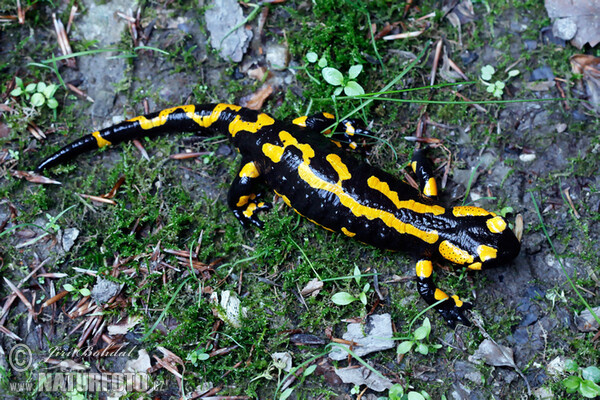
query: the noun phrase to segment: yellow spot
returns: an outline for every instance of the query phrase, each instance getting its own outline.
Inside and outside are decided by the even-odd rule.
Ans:
[[[335,116],[329,113],[325,112],[322,113],[322,114],[325,118],[330,119],[335,119]]]
[[[434,178],[432,177],[433,178],[429,178],[429,179],[426,183],[423,190],[424,195],[429,196],[437,196],[438,192],[437,189],[437,184]]]
[[[259,176],[260,175],[254,163],[255,162],[250,162],[246,164],[245,164],[239,173],[239,177],[242,178],[246,177],[247,178],[255,178]]]
[[[415,200],[400,201],[397,192],[391,190],[388,183],[380,180],[376,176],[371,176],[367,181],[369,187],[380,192],[393,202],[398,209],[404,208],[419,213],[431,213],[435,215],[439,215],[444,213],[445,209],[438,205],[428,205],[414,201]]]
[[[357,234],[350,231],[344,227],[342,227],[341,230],[346,236],[351,237],[353,237]]]
[[[106,146],[111,145],[111,142],[101,137],[99,131],[97,131],[92,133],[92,136],[96,139],[98,148],[101,148]]]
[[[337,185],[341,186],[342,182],[343,181],[351,178],[351,175],[346,165],[342,161],[338,154],[327,154],[326,159],[331,165],[334,169],[338,175],[339,179]]]
[[[494,248],[489,246],[484,245],[480,245],[477,249],[478,255],[479,253],[479,258],[484,262],[491,259],[495,259],[497,256],[497,249]]]
[[[357,148],[357,143],[355,142],[350,142],[349,145],[350,148],[354,150],[355,149]]]
[[[482,263],[478,262],[475,262],[475,263],[468,265],[468,268],[472,270],[481,270],[482,268]]]
[[[338,147],[341,148],[342,146],[340,142],[338,141],[332,140],[330,141]]]
[[[345,134],[346,133],[351,136],[354,135],[355,131],[355,129],[350,122],[346,122],[345,124],[346,130]]]
[[[443,300],[449,298],[449,296],[444,292],[438,288],[435,289],[434,296],[435,300],[440,301],[438,300]]]
[[[253,215],[257,207],[257,204],[251,202],[243,213],[246,217],[251,218]]]
[[[417,163],[416,161],[412,161],[411,163],[411,167],[414,173],[415,172],[416,174]]]
[[[235,137],[238,132],[242,131],[246,131],[251,133],[255,133],[261,129],[265,126],[273,125],[275,122],[275,120],[267,114],[262,113],[257,115],[257,121],[255,122],[242,121],[240,115],[238,114],[229,125],[229,131],[232,137]]]
[[[453,207],[452,211],[454,216],[458,217],[469,216],[482,216],[495,215],[481,208],[472,206],[456,206],[458,207]]]
[[[446,240],[445,240],[440,243],[439,248],[440,255],[444,258],[457,264],[473,263],[474,257],[466,251]]]
[[[428,260],[419,260],[416,265],[416,273],[418,277],[423,278],[428,278],[432,275],[433,269],[432,262]]]
[[[292,123],[301,127],[306,127],[306,124],[307,116],[301,116],[303,117],[299,117],[293,120]]]
[[[455,304],[457,307],[461,307],[463,306],[463,302],[461,301],[457,295],[452,295],[454,296],[450,296],[454,299],[455,303]]]
[[[247,195],[241,196],[236,204],[237,207],[241,207],[247,204],[248,204],[249,201],[255,199],[257,195],[253,194],[249,194],[251,195]]]
[[[489,230],[494,233],[500,233],[504,231],[506,229],[507,225],[505,221],[502,217],[498,216],[486,220],[486,224]]]

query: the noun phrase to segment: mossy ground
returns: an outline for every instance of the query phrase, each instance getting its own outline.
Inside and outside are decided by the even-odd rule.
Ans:
[[[182,134],[142,142],[152,161],[146,161],[131,143],[83,157],[52,172],[63,185],[34,185],[11,175],[16,170],[29,170],[43,158],[89,129],[88,103],[60,89],[56,97],[60,103],[56,118],[47,107],[30,116],[19,98],[14,112],[4,112],[2,121],[9,133],[0,139],[1,150],[12,155],[0,165],[1,224],[9,215],[7,203],[15,206],[18,213],[9,223],[41,223],[74,205],[58,222],[61,228],[76,227],[82,233],[71,250],[46,267],[47,272],[64,272],[69,276],[55,282],[57,289],[68,283],[79,289],[93,287],[96,278],[74,271],[76,267],[113,275],[118,260],[130,260],[117,268],[137,271],[111,279],[124,284],[122,308],[110,310],[115,323],[118,316],[141,315],[144,320],[130,340],[139,341],[170,303],[159,325],[142,345],[151,352],[161,345],[185,360],[191,353],[233,347],[229,353],[185,365],[185,394],[208,382],[225,387],[219,395],[247,395],[253,398],[273,398],[278,372],[265,379],[274,352],[291,351],[295,366],[323,351],[323,347],[295,346],[288,341],[289,332],[301,331],[325,338],[326,327],[338,338],[345,330],[343,319],[362,317],[377,304],[374,292],[368,292],[368,305],[335,306],[330,299],[335,292],[361,293],[353,279],[327,281],[319,296],[300,299],[300,290],[311,280],[350,277],[356,265],[364,273],[377,271],[385,299],[374,312],[390,312],[400,337],[424,307],[412,281],[394,281],[391,275],[412,276],[414,263],[410,255],[381,252],[314,226],[278,203],[264,218],[265,230],[243,230],[225,205],[226,193],[239,161],[222,140],[188,141]],[[516,362],[536,386],[551,387],[560,398],[566,396],[556,377],[534,381],[555,356],[575,359],[582,365],[596,365],[600,356],[590,334],[578,333],[569,322],[551,325],[542,350],[516,340],[522,330],[537,340],[535,325],[519,325],[528,312],[518,308],[527,298],[537,310],[539,326],[584,308],[559,272],[545,273],[545,261],[553,257],[531,203],[531,195],[543,206],[543,217],[562,259],[592,305],[598,293],[598,150],[600,146],[598,118],[577,101],[540,103],[485,104],[486,114],[464,104],[421,104],[418,100],[456,100],[452,87],[394,94],[401,102],[373,102],[357,114],[377,136],[367,160],[399,176],[414,145],[402,138],[413,135],[421,118],[447,127],[428,127],[427,135],[441,139],[452,156],[452,169],[443,200],[456,203],[466,190],[453,176],[479,166],[479,175],[471,190],[486,198],[476,203],[496,212],[508,205],[526,217],[525,246],[515,266],[480,275],[438,270],[439,286],[473,300],[492,337],[515,349]],[[270,9],[263,39],[288,43],[295,80],[278,91],[263,109],[278,118],[292,118],[307,111],[333,111],[342,116],[361,103],[356,100],[331,102],[334,87],[321,80],[320,68],[306,61],[307,52],[314,52],[345,74],[350,66],[361,63],[365,67],[358,80],[368,93],[377,91],[408,67],[410,53],[419,55],[427,42],[444,38],[453,60],[459,62],[464,51],[479,52],[480,59],[464,67],[469,79],[478,80],[480,67],[490,63],[499,71],[514,63],[521,72],[504,96],[511,99],[558,97],[559,92],[537,93],[525,88],[530,71],[545,64],[570,87],[578,85],[567,60],[577,49],[538,42],[539,31],[550,23],[540,2],[475,2],[476,19],[457,30],[442,17],[437,2],[422,1],[408,13],[411,18],[437,11],[428,30],[416,39],[371,42],[368,20],[380,29],[386,22],[403,21],[411,31],[420,27],[404,17],[404,3],[387,1],[343,2],[328,0],[264,5]],[[147,98],[159,108],[173,106],[162,101],[157,81],[150,77],[155,66],[198,77],[196,85],[169,88],[181,92],[181,102],[234,102],[257,89],[258,84],[245,78],[234,80],[236,65],[221,61],[206,43],[196,43],[194,35],[181,35],[180,40],[163,42],[157,33],[149,44],[171,52],[168,57],[148,51],[129,61],[125,80],[114,83],[115,101],[111,116],[142,114],[141,102]],[[461,386],[486,397],[512,398],[526,390],[522,380],[509,380],[485,365],[479,368],[484,382],[473,382],[452,373],[454,360],[466,360],[484,338],[478,330],[460,329],[453,345],[426,357],[411,352],[400,364],[392,351],[367,357],[380,371],[437,399]],[[3,100],[8,102],[7,87],[16,74],[27,82],[57,82],[57,76],[47,69],[27,65],[49,58],[58,51],[51,33],[50,13],[59,7],[58,17],[66,21],[69,9],[43,0],[28,12],[25,25],[2,25],[4,46],[0,59]],[[16,246],[28,238],[18,233],[0,237],[0,274],[16,283],[25,276],[37,254],[51,255],[57,251],[48,240],[21,249]],[[207,300],[209,292],[236,291],[249,312],[240,329],[219,322]],[[148,273],[152,251],[157,248],[181,250],[199,249],[195,259],[206,264],[221,260],[209,275],[193,274],[165,252],[160,260],[178,269],[162,267]],[[350,386],[335,387],[323,372],[299,379],[294,393],[300,398],[326,398],[349,393]],[[395,90],[429,85],[432,50],[394,86]],[[194,2],[180,1],[169,4],[169,19],[193,14],[203,31],[202,11]],[[113,206],[95,204],[78,194],[107,194],[121,175],[126,177]],[[77,331],[74,335],[44,334],[45,347],[74,347],[80,337]],[[25,336],[26,312],[14,306],[5,325]],[[491,100],[483,85],[475,83],[458,89],[471,100]],[[32,139],[24,126],[32,121],[52,135],[41,144]],[[452,337],[451,332],[436,315],[429,315],[434,322],[432,341]],[[166,158],[187,148],[208,153],[199,159],[176,161]],[[162,369],[156,379],[166,381],[164,396],[179,392],[172,375]],[[528,298],[525,288],[537,287],[546,293],[565,293],[553,301],[543,296]],[[525,149],[535,151],[538,161],[525,165],[517,156]],[[437,147],[430,153],[433,160],[448,161],[448,153]],[[563,194],[568,185],[579,218],[575,217]],[[2,14],[15,13],[14,2],[0,1]],[[208,59],[199,64],[197,46],[207,46]],[[50,296],[45,289],[27,288],[42,301]],[[521,33],[510,31],[513,19],[528,26]],[[535,50],[525,52],[523,40],[538,40]],[[556,133],[555,123],[568,123],[568,135]],[[69,332],[79,321],[65,321],[59,332]],[[145,3],[144,17],[155,18],[156,9]],[[76,52],[93,48],[93,43],[76,42]],[[28,377],[5,372],[0,382]],[[130,37],[125,33],[119,48],[132,49]],[[491,153],[492,163],[479,165],[479,157]],[[573,116],[573,108],[587,114],[584,122]],[[542,111],[547,118],[536,126],[533,118]],[[1,337],[5,351],[15,342]],[[107,368],[108,360],[87,360]],[[75,303],[76,297],[64,299],[65,308]],[[216,71],[217,79],[202,78]],[[529,120],[531,129],[518,129]]]

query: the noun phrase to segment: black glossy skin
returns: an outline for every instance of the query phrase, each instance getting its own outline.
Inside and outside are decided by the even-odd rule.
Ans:
[[[435,307],[452,327],[458,322],[469,324],[463,313],[471,304],[464,303],[456,296],[450,297],[437,288],[432,278],[430,263],[432,259],[448,260],[477,270],[508,262],[519,253],[520,243],[501,217],[478,208],[444,208],[434,203],[435,191],[424,189],[429,183],[435,186],[430,166],[421,153],[416,151],[413,166],[425,194],[387,173],[353,157],[345,148],[357,146],[352,139],[355,132],[369,132],[355,126],[355,121],[342,121],[338,127],[344,137],[339,141],[326,138],[320,132],[336,121],[326,113],[296,119],[291,123],[276,121],[267,115],[232,105],[211,104],[177,107],[130,120],[87,136],[66,146],[37,166],[36,173],[68,160],[83,152],[107,145],[141,137],[180,131],[195,132],[209,130],[227,134],[241,155],[242,166],[230,189],[227,202],[242,225],[264,226],[256,214],[271,207],[257,192],[259,185],[267,185],[298,213],[329,230],[341,232],[362,242],[384,249],[410,251],[420,259],[417,265],[418,290],[428,304],[446,299]]]

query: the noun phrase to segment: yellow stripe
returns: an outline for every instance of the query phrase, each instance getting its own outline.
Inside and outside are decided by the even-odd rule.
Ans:
[[[346,236],[351,237],[353,237],[357,234],[355,233],[350,231],[344,227],[342,227],[341,230]]]
[[[446,210],[442,207],[437,205],[428,205],[413,201],[415,200],[400,201],[397,192],[391,190],[388,183],[380,180],[376,176],[372,176],[366,181],[369,187],[380,192],[393,202],[398,209],[404,208],[419,213],[431,213],[435,215],[443,214]]]
[[[97,131],[92,133],[92,136],[96,139],[98,148],[101,148],[112,144],[111,142],[101,137],[99,131]]]
[[[236,115],[234,119],[229,125],[229,131],[232,137],[235,137],[238,132],[242,131],[246,131],[252,133],[256,133],[265,126],[269,126],[274,124],[275,120],[267,114],[262,113],[257,115],[257,121],[255,122],[242,121],[240,115]]]
[[[379,219],[386,225],[394,229],[401,234],[409,234],[415,236],[428,243],[435,243],[439,237],[437,231],[424,231],[401,221],[392,213],[360,204],[341,187],[341,180],[335,184],[328,182],[315,173],[310,166],[310,159],[315,156],[314,150],[307,144],[300,144],[289,132],[281,131],[279,136],[284,146],[279,146],[268,143],[263,145],[262,150],[266,156],[276,163],[280,161],[286,147],[293,146],[299,149],[303,156],[303,162],[298,166],[297,170],[301,179],[314,189],[327,191],[333,194],[339,199],[340,203],[348,209],[357,217],[363,216],[370,220]],[[431,212],[437,215],[443,213],[444,209],[439,206],[428,206],[411,200],[406,202],[400,202],[400,205],[417,212]],[[335,165],[342,173],[346,173],[341,165]],[[386,182],[385,186],[389,187]]]
[[[324,112],[322,114],[325,118],[330,119],[335,119],[335,116],[330,113]]]
[[[462,307],[463,305],[463,301],[461,301],[457,295],[453,295],[452,298],[454,299],[455,303],[456,306],[458,307]]]

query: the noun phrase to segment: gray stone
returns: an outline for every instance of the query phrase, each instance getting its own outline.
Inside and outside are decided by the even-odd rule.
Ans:
[[[392,339],[393,333],[390,314],[382,314],[380,315],[373,315],[369,317],[366,325],[358,323],[352,323],[348,325],[347,332],[343,335],[343,339],[357,343],[358,345],[354,347],[352,351],[359,356],[363,356],[370,353],[390,349],[394,347],[395,343]],[[334,360],[343,360],[347,358],[348,353],[342,349],[335,347],[328,356]]]
[[[213,0],[205,13],[206,27],[210,34],[211,38],[211,46],[218,51],[222,58],[236,62],[241,61],[253,35],[251,30],[247,30],[243,24],[245,19],[241,8],[236,0]],[[232,31],[232,30],[241,23],[243,25]]]
[[[364,366],[358,368],[352,367],[337,369],[334,371],[344,383],[349,383],[360,386],[365,385],[374,391],[381,392],[392,387],[392,382],[388,378],[382,377],[372,371]]]
[[[570,18],[559,18],[554,21],[552,28],[552,32],[554,36],[566,40],[570,40],[575,37],[578,28],[576,23],[574,19]]]

